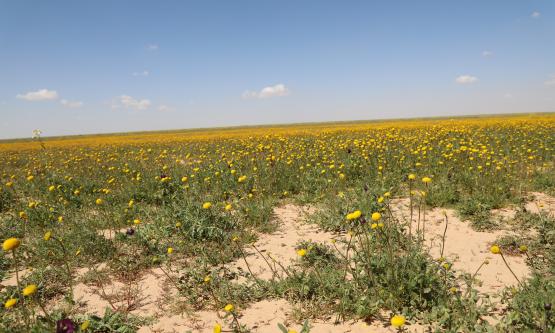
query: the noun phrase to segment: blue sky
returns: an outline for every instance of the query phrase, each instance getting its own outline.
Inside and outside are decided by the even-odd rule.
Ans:
[[[40,128],[45,136],[56,135],[256,124],[433,116],[491,113],[555,111],[555,2],[551,0],[443,1],[264,1],[260,0],[244,1],[52,1],[0,0],[0,138],[30,137],[33,129]]]

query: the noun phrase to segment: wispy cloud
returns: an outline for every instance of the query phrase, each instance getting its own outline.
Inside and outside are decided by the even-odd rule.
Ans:
[[[537,11],[535,11],[531,13],[530,17],[536,19],[540,17],[541,15],[541,13]]]
[[[264,87],[259,91],[246,90],[242,95],[242,99],[263,99],[275,97],[279,97],[286,96],[290,94],[290,90],[283,84],[276,84],[276,85]]]
[[[161,112],[168,112],[176,110],[174,108],[167,105],[161,104],[163,105],[158,106],[157,110]]]
[[[63,106],[64,106],[68,108],[79,108],[83,106],[83,102],[79,101],[71,101],[64,99],[60,100],[60,102]]]
[[[137,110],[143,110],[148,109],[151,105],[151,101],[147,99],[136,99],[130,96],[126,95],[122,95],[115,98],[112,102],[112,109],[119,109],[121,108]]]
[[[140,77],[145,77],[149,76],[149,71],[145,70],[144,70],[140,72],[133,72],[132,75],[136,77],[142,76]]]
[[[485,57],[489,57],[493,55],[493,52],[488,50],[484,50],[482,53],[482,56]]]
[[[148,44],[146,47],[147,50],[151,51],[155,51],[159,49],[159,46],[156,44]]]
[[[18,94],[15,98],[31,101],[56,100],[58,97],[58,95],[56,91],[45,89],[41,89],[37,91],[33,91],[22,94]]]
[[[478,81],[478,78],[474,76],[468,75],[460,75],[462,76],[458,76],[455,80],[456,83],[463,84],[469,84],[474,83]]]
[[[544,82],[544,84],[549,86],[554,85],[555,85],[555,74],[552,74],[547,81]]]

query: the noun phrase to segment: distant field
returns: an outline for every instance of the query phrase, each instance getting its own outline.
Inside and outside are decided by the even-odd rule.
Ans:
[[[553,331],[555,314],[551,308],[555,295],[555,114],[322,123],[114,134],[39,139],[0,141],[0,239],[3,243],[3,254],[0,258],[0,332],[56,332],[55,323],[61,319],[81,332],[319,332],[498,332]]]

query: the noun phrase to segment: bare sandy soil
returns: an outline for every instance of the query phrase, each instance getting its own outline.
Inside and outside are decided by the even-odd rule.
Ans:
[[[75,297],[82,310],[91,313],[102,314],[105,308],[111,306],[128,309],[133,314],[155,318],[154,323],[141,328],[138,332],[212,332],[215,323],[220,323],[225,330],[230,321],[222,319],[223,312],[204,311],[176,314],[175,304],[182,303],[164,272],[158,268],[146,271],[131,286],[137,290],[126,290],[124,284],[116,281],[108,282],[100,288],[80,283],[74,287]],[[452,209],[434,209],[427,212],[425,220],[418,221],[417,212],[412,221],[413,233],[418,227],[425,229],[425,243],[434,259],[440,257],[443,235],[445,231],[445,242],[443,256],[453,264],[452,269],[473,274],[486,259],[490,264],[484,265],[477,276],[481,282],[478,291],[492,295],[517,282],[507,269],[500,256],[491,255],[489,248],[498,237],[510,232],[505,230],[490,232],[479,232],[472,229],[469,222],[460,220]],[[278,224],[278,229],[275,233],[261,235],[254,246],[267,257],[271,256],[285,266],[297,257],[295,246],[300,241],[328,242],[337,236],[321,230],[316,226],[303,223],[307,216],[316,210],[311,207],[304,207],[289,204],[274,209],[274,214]],[[283,323],[300,331],[301,324],[294,322],[295,306],[282,299],[271,299],[257,302],[244,309],[238,309],[240,314],[240,322],[252,328],[254,332],[278,332],[277,323]],[[311,321],[312,331],[317,333],[340,332],[373,332],[377,333],[394,332],[386,323],[345,322],[335,325],[331,317],[328,321]],[[257,277],[263,279],[271,279],[273,275],[266,262],[252,247],[248,246],[245,250],[250,268]],[[531,201],[526,204],[526,210],[535,213],[541,211],[551,214],[555,213],[555,198],[541,193],[531,193]],[[409,200],[405,198],[391,199],[392,214],[401,221],[409,221],[410,217]],[[518,277],[524,279],[530,272],[522,257],[512,256],[507,258]],[[496,216],[505,219],[514,218],[515,210],[509,207],[495,212]],[[247,272],[247,266],[242,258],[227,265],[233,270]],[[409,332],[424,332],[426,327],[415,324],[406,326]],[[11,276],[2,282],[3,286],[15,285],[15,277]],[[138,295],[130,301],[125,296],[125,292],[134,292]],[[107,231],[106,238],[112,238],[114,234]],[[81,276],[87,271],[81,270],[77,273]]]

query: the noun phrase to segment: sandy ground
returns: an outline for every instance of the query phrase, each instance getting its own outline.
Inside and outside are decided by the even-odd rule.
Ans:
[[[270,254],[285,266],[297,257],[295,247],[298,242],[304,240],[311,240],[317,242],[329,242],[335,235],[322,231],[315,226],[304,223],[305,217],[315,211],[311,208],[305,208],[289,204],[274,209],[274,213],[278,221],[279,227],[277,231],[271,234],[261,236],[255,244],[256,248],[266,256]],[[281,299],[273,299],[257,302],[244,309],[238,309],[240,314],[239,322],[248,326],[254,332],[280,332],[276,324],[280,323],[285,324],[290,329],[300,331],[302,324],[292,322],[294,307],[286,301]],[[158,322],[152,325],[143,327],[139,330],[140,333],[155,332],[185,332],[189,330],[193,332],[205,333],[212,332],[215,323],[220,323],[226,330],[231,320],[220,318],[225,314],[206,311],[201,311],[190,315],[164,315],[158,318]],[[346,322],[335,325],[331,319],[327,321],[310,321],[312,332],[319,333],[345,332],[362,333],[372,332],[379,333],[396,332],[392,328],[379,323],[368,324],[362,321]],[[250,268],[257,277],[263,279],[271,279],[273,275],[266,262],[254,249],[247,249],[246,254]],[[229,264],[232,268],[247,271],[245,261],[241,259]],[[425,332],[424,327],[417,325],[407,325],[408,332]]]
[[[424,229],[425,244],[434,258],[439,259],[441,251],[443,235],[445,231],[446,222],[445,215],[447,215],[447,229],[445,235],[445,243],[443,257],[452,263],[452,269],[466,272],[473,274],[486,259],[490,263],[483,266],[476,277],[482,282],[482,286],[476,286],[479,291],[490,294],[497,292],[508,286],[514,285],[518,283],[508,269],[500,256],[491,254],[490,248],[497,238],[508,233],[507,231],[480,232],[472,229],[468,221],[461,221],[454,210],[437,208],[426,212],[425,222],[421,220],[420,227]],[[393,215],[403,221],[410,221],[410,206],[408,198],[392,199],[391,204]],[[523,280],[530,273],[523,257],[507,257],[508,262],[519,279]],[[418,211],[413,214],[412,228],[413,232],[418,228]]]
[[[291,261],[298,257],[294,247],[301,241],[310,241],[324,243],[328,242],[332,239],[334,235],[323,231],[314,225],[304,223],[305,217],[314,212],[313,208],[302,207],[289,204],[274,209],[274,214],[278,220],[278,229],[275,233],[261,235],[258,240],[254,243],[254,246],[246,246],[245,251],[246,258],[251,271],[257,278],[269,280],[273,277],[272,271],[275,271],[283,277],[283,270],[273,262],[272,258],[276,261],[287,267]],[[244,259],[241,258],[236,261],[229,264],[231,270],[236,271],[249,272]],[[261,253],[266,258],[264,258],[256,251],[254,247]],[[273,266],[271,270],[269,264]]]
[[[141,328],[138,332],[212,332],[215,323],[220,323],[226,331],[231,320],[222,318],[223,313],[203,311],[190,314],[175,314],[175,303],[180,301],[166,275],[158,268],[145,271],[133,285],[139,291],[136,297],[125,297],[125,289],[120,282],[105,283],[103,291],[99,288],[79,283],[74,287],[75,297],[84,312],[102,314],[105,307],[128,308],[132,314],[157,318],[155,323]],[[443,257],[452,262],[455,270],[473,273],[486,258],[490,263],[482,267],[477,277],[483,282],[478,288],[481,292],[493,294],[508,286],[515,285],[516,281],[507,269],[500,256],[494,255],[489,252],[490,245],[499,237],[508,231],[480,232],[472,230],[469,223],[459,219],[453,210],[445,209],[434,209],[426,213],[425,228],[425,242],[433,258],[439,258],[445,224],[444,214],[448,215],[448,223]],[[277,231],[271,234],[261,235],[255,245],[258,250],[266,256],[270,255],[286,266],[297,257],[295,246],[301,240],[311,240],[317,242],[327,242],[334,238],[333,234],[322,231],[315,226],[303,223],[307,216],[314,212],[314,208],[305,208],[289,204],[273,210],[279,226]],[[251,304],[247,309],[239,309],[241,323],[251,328],[253,332],[278,332],[277,323],[284,323],[290,328],[300,331],[301,325],[293,320],[294,306],[281,299],[270,299]],[[392,328],[386,326],[382,323],[346,322],[335,326],[332,320],[311,322],[314,333],[343,332],[373,332],[377,333],[394,332]],[[251,269],[258,278],[271,280],[272,274],[265,260],[251,247],[247,246],[245,251]],[[531,193],[532,200],[526,204],[526,210],[536,213],[541,210],[551,214],[555,213],[555,198],[539,193]],[[393,215],[400,220],[409,221],[408,199],[402,198],[391,200]],[[506,257],[518,277],[523,279],[530,273],[522,257],[511,257]],[[245,262],[241,259],[229,264],[229,268],[248,272]],[[514,217],[514,209],[508,208],[493,213],[508,219]],[[417,325],[407,325],[408,332],[424,332],[427,328]],[[15,285],[15,278],[12,274],[8,279],[1,282],[3,286]],[[412,231],[416,230],[418,223],[416,213],[412,222]],[[113,233],[107,232],[105,237],[113,238]],[[82,276],[87,270],[79,270],[78,274]],[[25,271],[20,275],[24,276],[30,272]]]

